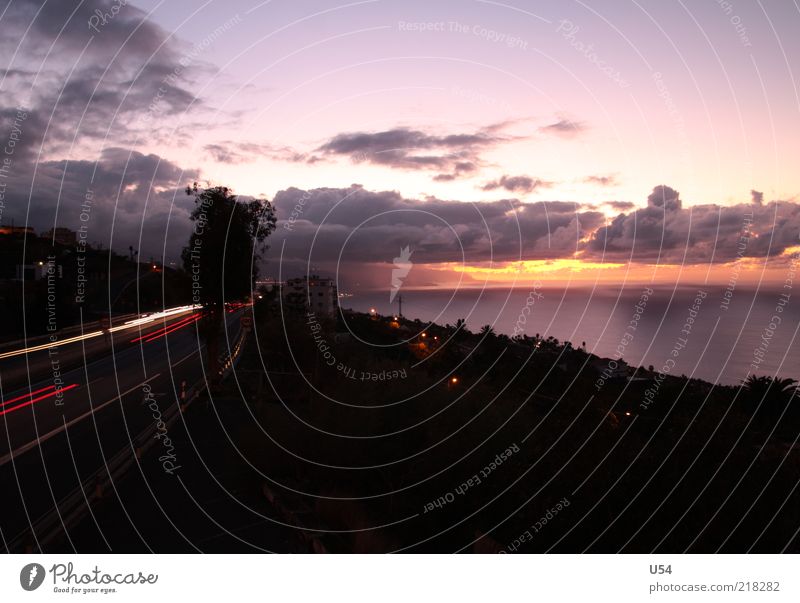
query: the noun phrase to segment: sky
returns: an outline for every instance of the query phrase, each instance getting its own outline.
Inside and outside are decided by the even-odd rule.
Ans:
[[[0,3],[0,144],[9,163],[0,175],[0,225],[89,227],[91,240],[124,251],[131,244],[146,256],[174,263],[189,237],[192,202],[182,191],[189,182],[231,186],[239,195],[272,200],[280,220],[261,272],[285,278],[312,271],[341,275],[345,282],[380,286],[404,246],[413,250],[408,286],[530,282],[630,282],[783,282],[800,245],[799,97],[800,9],[794,0],[618,1],[362,1],[342,3],[313,0],[229,1],[13,1]],[[90,218],[81,210],[91,198]]]

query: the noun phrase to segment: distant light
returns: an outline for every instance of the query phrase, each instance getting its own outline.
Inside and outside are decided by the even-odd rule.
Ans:
[[[38,264],[39,266],[43,266],[43,262],[41,261],[39,261]]]
[[[263,295],[258,295],[258,299],[263,299]]]
[[[152,269],[155,270],[157,269],[157,265],[153,264]]]
[[[426,336],[427,338],[427,333],[423,332],[421,335],[421,337],[425,338]]]
[[[456,384],[458,383],[458,378],[456,377],[452,377],[451,379],[451,383]]]
[[[434,336],[434,340],[438,340],[438,336]]]
[[[626,417],[627,416],[631,416],[631,413],[629,412],[625,412]]]
[[[370,308],[370,313],[374,314],[376,313],[376,309],[374,308]]]

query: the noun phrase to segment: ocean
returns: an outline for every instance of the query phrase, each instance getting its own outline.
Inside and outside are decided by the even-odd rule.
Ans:
[[[782,290],[737,287],[732,293],[720,286],[674,287],[635,285],[599,285],[595,288],[571,286],[567,289],[546,286],[509,289],[463,289],[457,290],[401,289],[404,317],[445,325],[464,317],[469,329],[475,332],[488,323],[497,333],[551,336],[579,347],[585,342],[586,350],[601,357],[621,357],[632,366],[649,366],[676,375],[684,375],[722,384],[737,384],[750,373],[800,378],[800,347],[796,340],[800,323],[800,299],[787,298]],[[389,290],[354,293],[339,300],[343,308],[366,312],[373,308],[381,315],[397,314],[398,303],[389,304]]]

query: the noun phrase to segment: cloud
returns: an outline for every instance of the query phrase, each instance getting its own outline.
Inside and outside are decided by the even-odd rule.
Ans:
[[[513,139],[498,132],[508,124],[494,124],[476,132],[441,135],[431,134],[418,129],[398,128],[377,132],[354,132],[338,134],[315,150],[328,156],[346,156],[356,163],[366,162],[401,170],[431,170],[439,172],[434,179],[438,181],[447,181],[471,175],[483,164],[480,153]]]
[[[84,225],[87,229],[89,243],[100,242],[105,248],[126,249],[130,244],[141,251],[141,256],[177,258],[182,247],[188,241],[191,225],[189,218],[194,202],[181,190],[200,175],[196,169],[185,169],[159,156],[115,147],[104,150],[97,161],[45,161],[38,163],[35,180],[31,171],[15,171],[6,190],[3,223],[8,223],[13,219],[16,224],[31,226],[38,232],[47,230],[55,224],[77,230]]]
[[[533,192],[539,188],[550,188],[555,183],[524,175],[514,176],[503,175],[499,180],[491,181],[482,186],[482,190],[487,191],[495,190],[501,188],[510,192],[527,194]]]
[[[280,223],[270,243],[273,251],[268,269],[278,275],[278,250],[282,250],[287,270],[300,270],[309,262],[323,270],[346,273],[362,283],[371,271],[364,266],[385,263],[390,267],[397,250],[410,245],[414,252],[415,264],[507,262],[523,259],[552,259],[572,256],[581,246],[580,240],[604,224],[604,214],[594,211],[580,211],[576,204],[569,202],[524,203],[516,199],[472,203],[428,197],[422,200],[405,198],[396,191],[369,191],[357,184],[345,189],[323,188],[308,191],[292,188],[280,192],[273,198]]]
[[[245,156],[235,151],[231,150],[228,146],[220,144],[208,144],[204,146],[204,150],[217,162],[230,164],[241,163],[247,160]]]
[[[667,186],[662,185],[654,188],[648,199],[648,206],[626,214],[620,214],[607,225],[597,230],[587,243],[584,252],[585,257],[601,256],[614,261],[631,261],[643,263],[703,264],[732,262],[736,260],[744,236],[747,242],[741,257],[761,258],[778,256],[789,248],[800,244],[800,205],[790,202],[773,202],[766,205],[741,204],[732,206],[705,204],[684,208],[678,192]]]
[[[287,270],[302,271],[309,262],[323,270],[340,271],[363,283],[377,263],[389,267],[398,250],[410,244],[417,264],[495,265],[520,260],[582,259],[593,262],[692,264],[724,263],[736,260],[742,235],[751,232],[744,256],[754,258],[773,257],[800,243],[800,205],[791,202],[773,203],[755,208],[750,203],[735,206],[699,205],[683,208],[678,191],[663,185],[653,188],[646,207],[635,209],[632,202],[614,201],[602,204],[624,212],[609,221],[604,212],[580,204],[556,201],[524,202],[514,199],[470,203],[428,197],[420,200],[405,198],[395,191],[369,191],[357,184],[347,188],[287,189],[274,196],[279,224],[271,242],[273,250],[283,249]],[[277,275],[278,257],[273,254],[271,268]],[[293,211],[296,217],[287,229]]]
[[[75,229],[86,224],[90,241],[124,250],[130,244],[155,257],[176,255],[188,237],[191,200],[178,191],[200,174],[195,167],[186,169],[158,155],[135,151],[138,142],[154,147],[167,140],[173,145],[185,143],[191,133],[176,127],[178,116],[202,121],[202,128],[210,127],[203,113],[210,109],[193,92],[209,69],[198,49],[178,39],[147,18],[146,13],[132,5],[111,0],[87,0],[79,2],[20,0],[3,4],[0,52],[9,62],[0,73],[0,132],[18,123],[18,140],[13,153],[13,173],[6,182],[3,222],[27,223],[39,231],[58,225]],[[81,204],[91,199],[91,219],[85,224],[80,221]],[[98,13],[110,15],[93,31],[88,24]]]
[[[3,25],[0,34],[0,52],[14,62],[6,67],[0,92],[1,120],[8,121],[10,107],[25,106],[29,114],[17,160],[34,160],[34,153],[48,159],[75,153],[77,148],[85,156],[89,150],[99,151],[102,145],[132,145],[137,140],[152,143],[176,139],[175,117],[208,110],[192,91],[208,66],[201,61],[200,54],[148,19],[146,13],[130,4],[123,4],[94,31],[89,26],[89,20],[99,14],[111,14],[112,0],[87,0],[81,3],[20,0],[9,4],[3,12]]]
[[[584,178],[583,181],[584,183],[602,186],[607,187],[616,186],[618,183],[615,175],[592,175]]]
[[[625,201],[607,201],[600,204],[606,206],[619,211],[623,212],[628,211],[636,207],[636,206],[633,202]]]
[[[582,203],[581,207],[585,209],[596,209],[602,207],[607,207],[616,211],[623,212],[627,212],[637,207],[636,204],[629,201],[619,201],[611,200],[613,201],[608,201],[593,203]]]
[[[660,185],[655,187],[647,199],[648,207],[662,208],[666,211],[675,211],[681,209],[682,203],[679,197],[679,193],[670,187],[664,185]]]
[[[565,118],[561,118],[559,121],[540,127],[539,131],[545,134],[558,136],[567,138],[576,136],[586,130],[587,126],[584,122],[576,121]]]
[[[208,144],[202,148],[216,161],[221,163],[236,164],[253,162],[263,158],[279,161],[294,163],[302,162],[313,163],[319,160],[317,157],[308,155],[286,146],[280,146],[262,143],[226,141]]]

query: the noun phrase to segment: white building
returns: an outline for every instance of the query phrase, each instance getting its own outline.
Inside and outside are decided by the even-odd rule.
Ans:
[[[338,293],[336,285],[333,279],[320,277],[316,275],[287,280],[281,289],[282,302],[287,306],[294,307],[304,307],[319,315],[334,316],[338,307]]]

